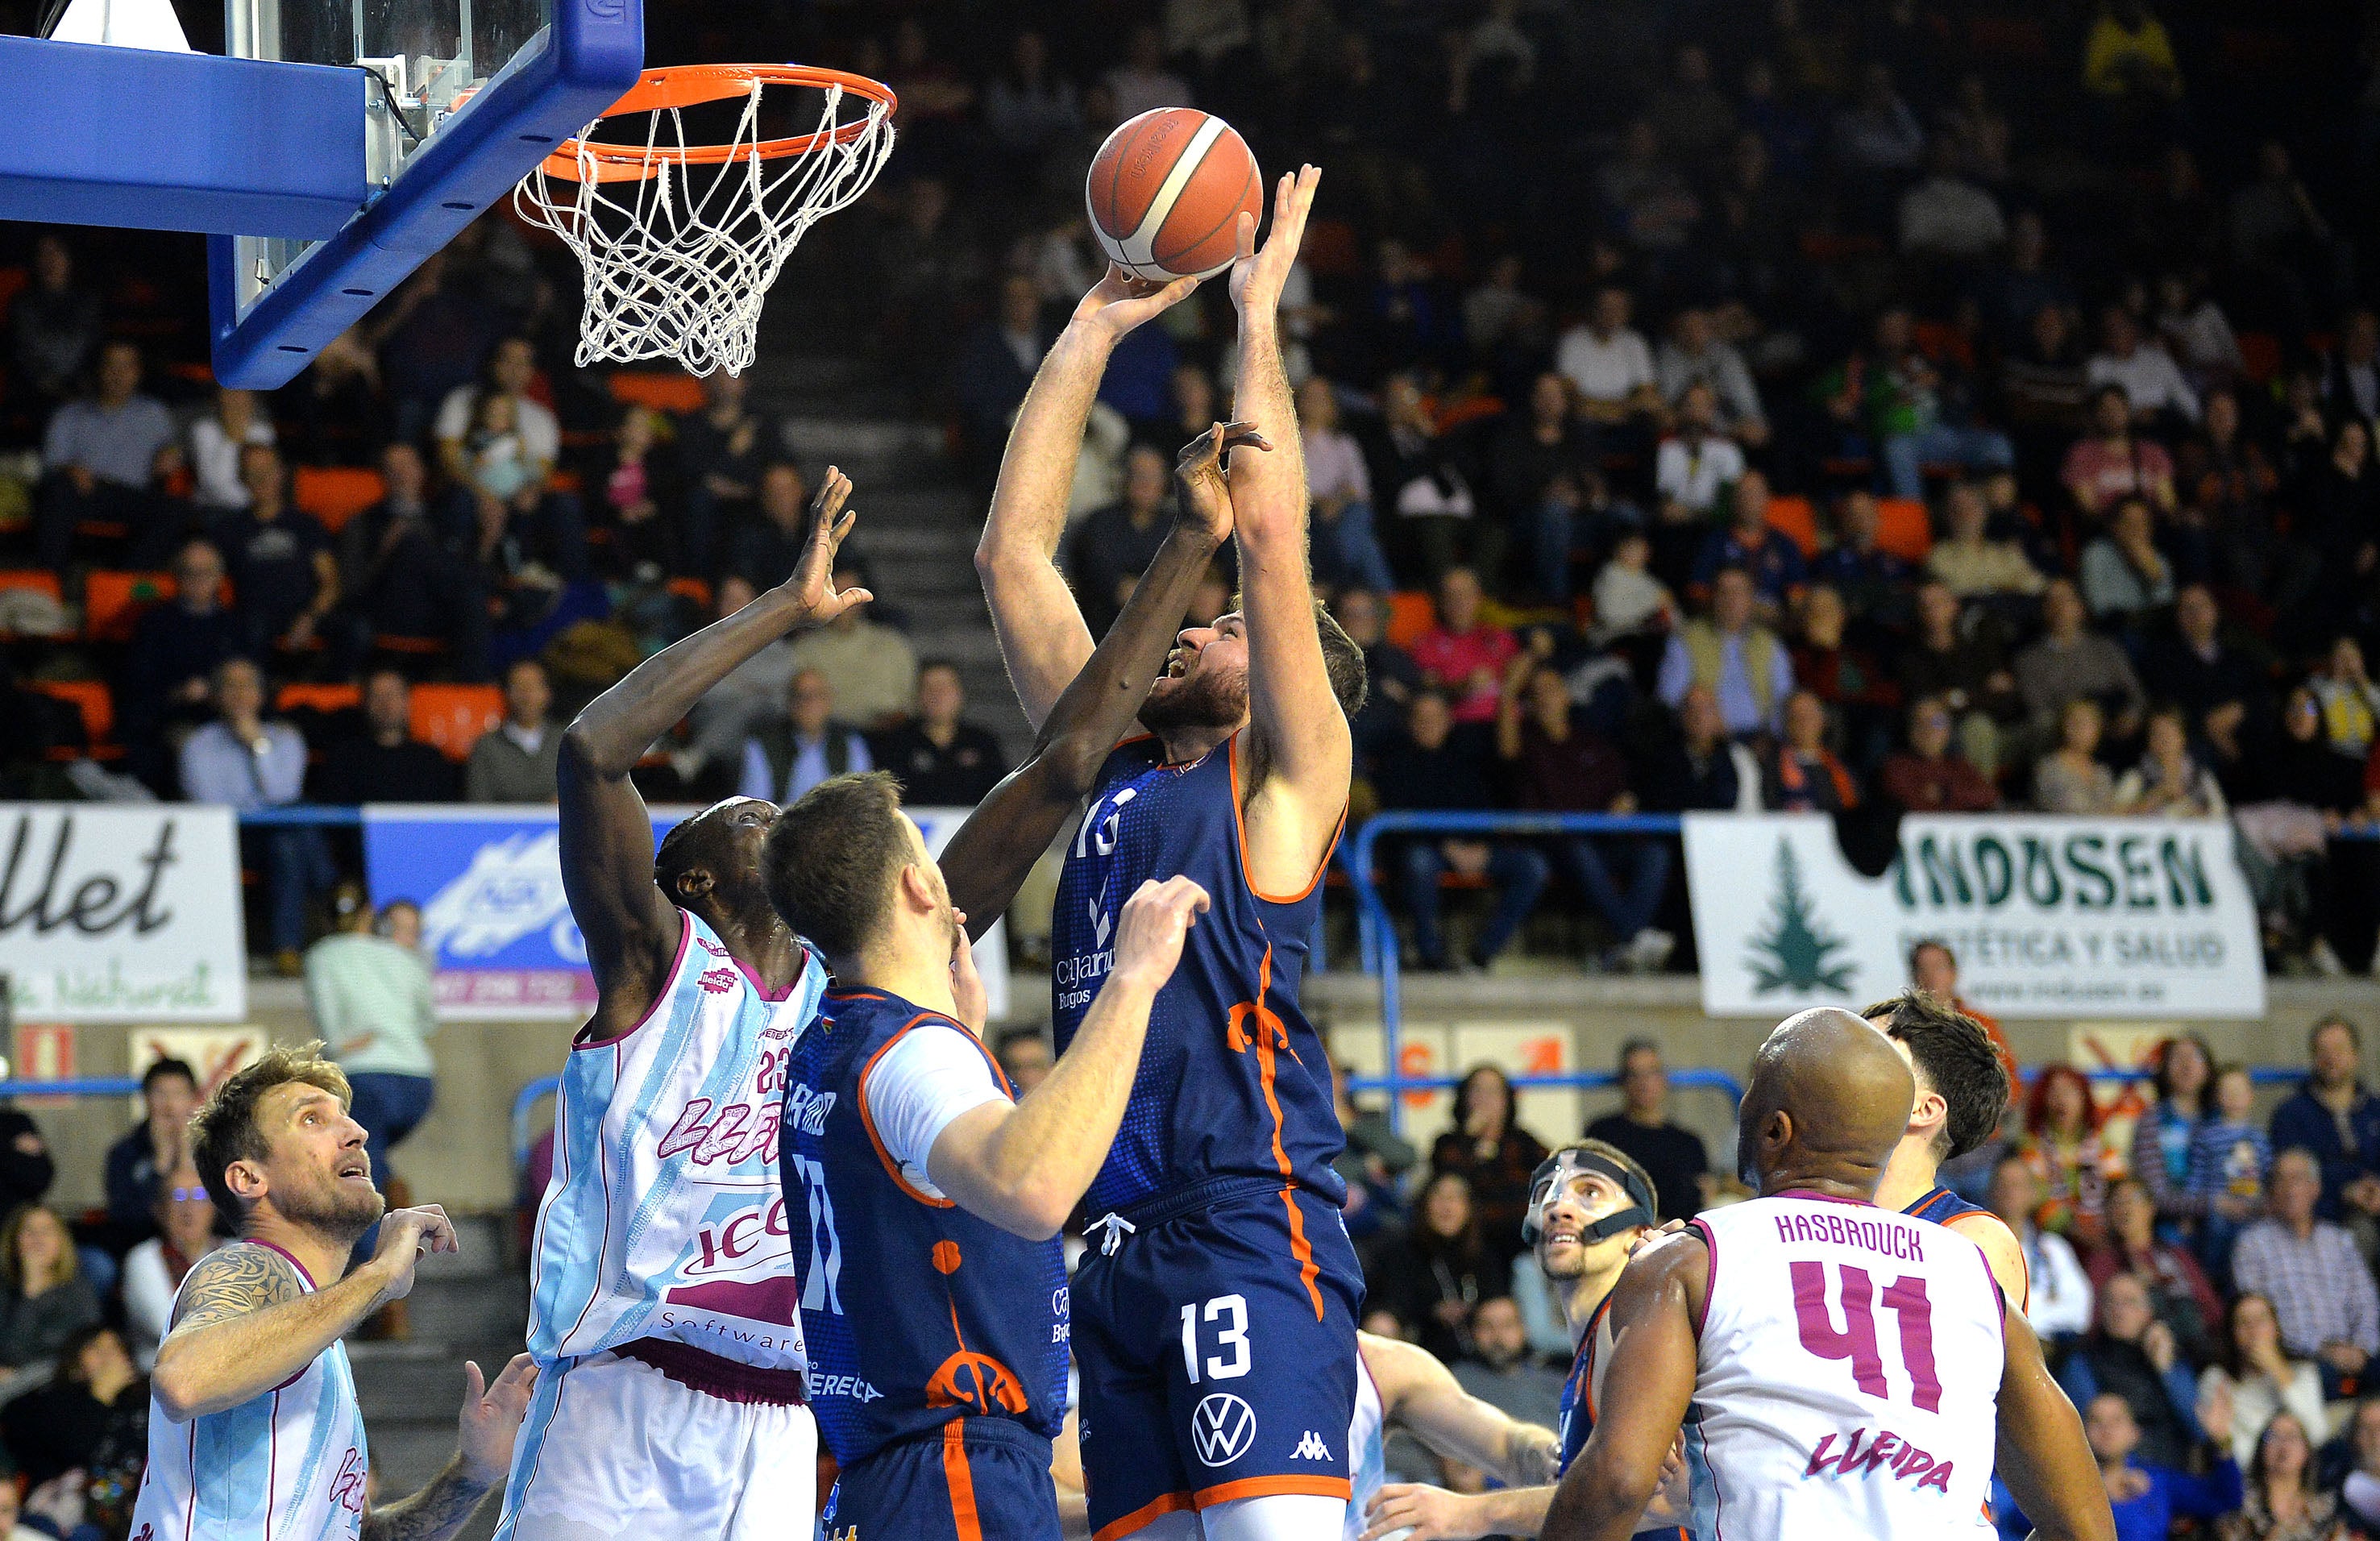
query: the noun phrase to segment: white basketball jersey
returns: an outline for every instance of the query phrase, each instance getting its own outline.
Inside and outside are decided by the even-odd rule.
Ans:
[[[1989,1529],[1985,1508],[1996,1448],[1997,1393],[2004,1365],[2002,1299],[1979,1246],[1948,1229],[1858,1202],[1790,1193],[1707,1211],[1693,1222],[1711,1250],[1708,1299],[1700,1329],[1696,1385],[1687,1426],[1695,1535],[1830,1541]]]
[[[1348,1444],[1352,1491],[1344,1514],[1343,1541],[1358,1541],[1368,1526],[1364,1514],[1385,1483],[1384,1446],[1386,1438],[1384,1409],[1378,1389],[1359,1350],[1356,1397],[1350,1426]]]
[[[559,1079],[553,1170],[534,1235],[528,1350],[542,1366],[646,1339],[671,1340],[763,1369],[805,1370],[796,1260],[792,1256],[777,1170],[785,1061],[794,1040],[813,1017],[827,971],[811,954],[785,997],[772,1002],[702,920],[682,911],[683,930],[675,957],[650,1014],[619,1038],[576,1044]]]
[[[350,1541],[360,1534],[369,1459],[364,1426],[344,1344],[334,1342],[291,1380],[240,1405],[178,1424],[171,1422],[152,1395],[147,1466],[132,1519],[132,1534],[143,1541]],[[310,1294],[315,1283],[297,1260],[274,1247]]]

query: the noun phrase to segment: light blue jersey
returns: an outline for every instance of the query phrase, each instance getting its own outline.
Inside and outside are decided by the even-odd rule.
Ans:
[[[146,1541],[349,1541],[360,1534],[369,1460],[365,1430],[344,1344],[334,1343],[290,1381],[233,1408],[175,1424],[151,1396],[148,1463],[132,1521],[133,1534]],[[315,1283],[295,1258],[268,1243],[234,1243],[266,1247],[283,1259],[310,1294]]]
[[[791,1249],[778,1175],[780,1118],[807,1116],[784,1101],[784,1066],[793,1043],[814,1016],[827,971],[811,954],[785,995],[772,1001],[703,921],[686,912],[676,956],[650,1013],[625,1035],[574,1044],[557,1096],[553,1175],[540,1207],[535,1240],[528,1350],[541,1367],[645,1340],[676,1342],[758,1370],[801,1372],[806,1366],[800,1323],[801,1273]]]

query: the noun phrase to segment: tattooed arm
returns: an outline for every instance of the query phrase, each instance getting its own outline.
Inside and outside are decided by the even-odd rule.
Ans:
[[[391,1211],[383,1219],[376,1256],[338,1282],[309,1294],[286,1257],[262,1245],[237,1244],[221,1248],[197,1262],[180,1294],[171,1329],[161,1345],[152,1382],[158,1404],[170,1421],[179,1423],[239,1405],[291,1379],[383,1302],[403,1297],[411,1289],[416,1257],[421,1250],[454,1250],[454,1231],[441,1210],[432,1206]]]
[[[527,1354],[514,1357],[492,1386],[484,1386],[478,1365],[466,1361],[467,1391],[460,1417],[461,1439],[457,1454],[424,1488],[399,1501],[375,1510],[364,1520],[360,1541],[446,1541],[462,1528],[492,1488],[503,1483],[509,1472],[516,1436],[539,1373]]]

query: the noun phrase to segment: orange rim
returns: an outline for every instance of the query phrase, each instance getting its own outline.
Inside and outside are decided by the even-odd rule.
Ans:
[[[890,88],[865,76],[823,67],[765,65],[693,65],[646,70],[634,87],[601,115],[602,118],[679,108],[744,96],[753,82],[824,90],[839,87],[846,92],[883,105],[888,114],[897,109],[897,98]],[[868,130],[867,116],[814,133],[741,145],[670,146],[594,143],[574,139],[565,140],[540,165],[546,176],[565,181],[581,181],[582,156],[591,163],[598,181],[643,180],[670,164],[713,165],[747,159],[769,160],[802,154],[829,145],[851,143]]]

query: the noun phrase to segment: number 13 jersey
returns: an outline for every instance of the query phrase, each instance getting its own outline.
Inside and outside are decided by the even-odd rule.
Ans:
[[[1697,1535],[1839,1540],[1989,1529],[1985,1509],[1995,1456],[1997,1397],[2004,1365],[2002,1298],[1980,1247],[1953,1231],[1859,1202],[1794,1192],[1709,1211],[1693,1222],[1710,1250],[1707,1302],[1700,1327],[1696,1385],[1686,1430],[1695,1480],[1694,1530]]]

